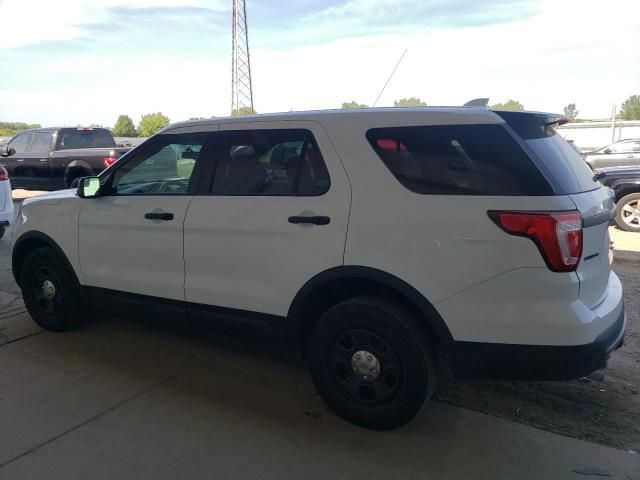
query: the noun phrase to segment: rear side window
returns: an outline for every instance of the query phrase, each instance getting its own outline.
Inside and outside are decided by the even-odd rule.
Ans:
[[[556,194],[568,194],[579,193],[599,188],[599,183],[593,179],[593,172],[580,154],[560,135],[554,129],[553,119],[549,120],[544,114],[537,114],[516,112],[496,111],[526,144],[537,158],[541,167],[552,181]]]
[[[114,139],[109,131],[102,129],[61,129],[58,134],[58,150],[89,148],[112,148],[116,146]]]
[[[327,192],[330,185],[329,175],[322,156],[310,131],[302,129],[284,129],[282,130],[263,130],[233,131],[224,133],[219,144],[212,193],[222,195],[280,195],[317,196]]]
[[[407,188],[416,193],[447,195],[552,195],[551,186],[517,142],[502,125],[443,125],[437,126],[399,127],[374,129],[367,131],[367,138],[372,147],[396,178]]]

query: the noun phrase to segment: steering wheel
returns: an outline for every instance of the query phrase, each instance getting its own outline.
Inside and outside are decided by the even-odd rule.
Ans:
[[[168,180],[163,182],[158,189],[158,193],[185,193],[186,189],[185,180]]]

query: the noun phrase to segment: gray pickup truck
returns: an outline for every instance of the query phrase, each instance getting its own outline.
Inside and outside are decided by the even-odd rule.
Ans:
[[[18,188],[44,190],[54,190],[72,187],[77,179],[86,176],[94,176],[113,163],[131,148],[118,148],[110,131],[103,128],[81,128],[42,128],[22,131],[0,148],[0,165],[6,168],[12,183],[12,188]]]

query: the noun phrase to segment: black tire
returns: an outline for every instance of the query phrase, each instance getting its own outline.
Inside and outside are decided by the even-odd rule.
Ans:
[[[404,425],[416,416],[434,392],[438,377],[436,356],[432,341],[425,330],[419,325],[413,315],[401,306],[373,297],[363,296],[347,300],[327,310],[321,317],[311,333],[308,346],[308,364],[316,389],[332,410],[342,418],[358,426],[378,430],[390,430]],[[362,375],[362,371],[354,372],[355,365],[357,352],[373,353],[373,363],[366,366],[377,365],[377,370],[364,370],[372,376]]]
[[[81,321],[82,305],[77,286],[73,274],[65,264],[53,250],[47,247],[43,247],[34,250],[27,255],[22,266],[20,274],[20,283],[24,301],[29,314],[38,325],[47,330],[56,331],[66,331],[76,328]]]
[[[634,232],[640,232],[640,211],[637,216],[630,211],[640,209],[640,193],[632,193],[621,198],[617,203],[615,220],[618,227],[625,231]]]

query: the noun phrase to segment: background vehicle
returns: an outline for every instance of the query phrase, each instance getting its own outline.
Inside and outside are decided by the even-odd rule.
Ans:
[[[11,185],[7,171],[4,167],[0,167],[0,240],[4,235],[6,229],[13,220],[14,209],[11,191]]]
[[[292,354],[305,357],[318,392],[336,413],[354,424],[377,429],[391,429],[413,419],[436,388],[440,359],[448,358],[454,375],[460,378],[554,380],[580,377],[605,366],[609,353],[620,345],[626,324],[621,285],[609,263],[608,225],[614,210],[613,200],[581,158],[552,127],[563,119],[555,115],[526,112],[493,111],[472,107],[343,110],[237,117],[179,124],[160,132],[97,177],[82,178],[78,190],[50,193],[25,201],[13,253],[13,270],[32,318],[46,329],[67,330],[78,324],[85,303],[114,313],[188,318],[275,339]]]
[[[103,128],[40,128],[42,129],[24,130],[11,139],[0,154],[0,164],[6,168],[11,176],[13,188],[52,190],[69,188],[77,178],[95,175],[114,162],[131,148],[118,148],[110,131]]]
[[[640,166],[640,139],[629,139],[619,141],[595,151],[585,153],[585,159],[592,169],[606,167],[629,166]]]
[[[615,196],[616,206],[616,215],[615,220],[618,227],[624,230],[634,232],[640,232],[640,167],[610,167],[596,170],[596,174],[604,185],[613,190]]]

